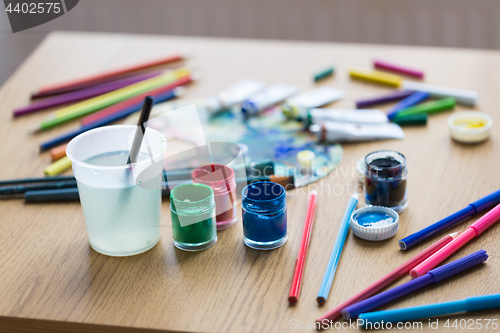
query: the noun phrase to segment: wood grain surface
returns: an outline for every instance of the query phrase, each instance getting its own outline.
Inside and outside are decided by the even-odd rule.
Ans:
[[[188,62],[203,72],[203,78],[187,89],[186,98],[201,98],[213,94],[242,78],[255,78],[271,83],[279,81],[297,85],[304,90],[313,87],[312,73],[333,63],[337,69],[334,77],[321,83],[348,90],[348,98],[333,105],[339,108],[352,108],[356,99],[386,92],[387,88],[349,80],[347,66],[371,67],[373,57],[405,63],[425,70],[427,83],[480,91],[480,101],[477,109],[490,114],[494,122],[491,139],[478,145],[464,145],[451,141],[446,121],[450,113],[434,114],[426,127],[405,128],[406,139],[344,145],[344,157],[338,170],[319,183],[287,193],[289,240],[285,246],[273,251],[255,251],[244,246],[241,223],[219,233],[218,244],[206,251],[190,253],[175,249],[172,240],[168,202],[163,202],[161,242],[149,252],[132,257],[114,258],[98,254],[89,247],[80,204],[25,204],[20,200],[0,201],[0,332],[37,331],[110,331],[116,326],[172,331],[221,332],[273,332],[294,331],[291,321],[311,323],[323,313],[371,283],[443,236],[439,235],[405,252],[399,250],[397,240],[500,188],[500,141],[498,130],[500,119],[500,53],[494,51],[318,43],[75,33],[52,33],[0,89],[0,178],[43,176],[43,170],[51,161],[48,153],[39,154],[38,144],[72,127],[74,123],[34,136],[26,136],[26,130],[41,120],[47,111],[12,120],[12,109],[27,103],[29,94],[40,86],[154,58],[180,50],[189,50],[193,56]],[[355,163],[361,157],[377,149],[394,149],[406,155],[408,162],[408,187],[409,207],[401,216],[400,229],[393,239],[380,242],[364,242],[349,233],[327,303],[318,308],[316,297],[347,201],[356,187]],[[404,307],[499,292],[500,256],[500,225],[496,225],[449,258],[454,260],[479,249],[486,249],[490,257],[485,264],[388,305],[383,308]],[[298,305],[288,307],[287,298],[301,235],[308,191],[313,188],[319,189],[318,206]],[[500,319],[499,312],[493,310],[439,318],[439,331],[458,331],[442,327],[446,319]],[[449,231],[463,230],[478,217],[474,217]],[[423,320],[423,331],[428,331],[427,321]],[[409,280],[407,276],[395,284]]]

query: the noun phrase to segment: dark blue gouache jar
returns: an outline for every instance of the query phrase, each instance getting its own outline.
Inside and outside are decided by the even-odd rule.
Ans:
[[[368,205],[388,207],[399,213],[405,210],[408,206],[407,195],[407,165],[405,156],[399,152],[388,150],[382,150],[373,152],[367,155],[365,159],[365,200]]]
[[[268,250],[277,248],[286,243],[287,239],[286,193],[284,187],[279,184],[271,182],[257,182],[246,186],[242,192],[242,204],[244,243],[251,248],[262,250]]]

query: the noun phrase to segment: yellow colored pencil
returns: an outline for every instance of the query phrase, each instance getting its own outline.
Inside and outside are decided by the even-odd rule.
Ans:
[[[352,78],[371,82],[390,86],[395,87],[399,87],[403,79],[399,76],[379,71],[359,69],[349,69],[349,73]]]
[[[66,156],[65,156],[45,168],[44,173],[48,176],[52,176],[60,174],[71,168],[72,166],[71,160]]]
[[[110,92],[61,109],[48,116],[47,118],[30,131],[35,133],[57,126],[61,124],[87,115],[97,111],[103,108],[154,89],[174,81],[178,78],[189,74],[190,70],[184,67],[171,71],[167,72],[156,77]]]

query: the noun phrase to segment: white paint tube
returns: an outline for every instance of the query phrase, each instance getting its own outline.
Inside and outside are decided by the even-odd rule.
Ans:
[[[247,116],[252,116],[256,115],[262,111],[276,105],[299,92],[299,88],[295,86],[287,84],[281,83],[277,83],[258,93],[250,98],[246,100],[242,103],[242,112]]]
[[[393,123],[371,124],[366,124],[334,122],[325,122],[320,125],[316,124],[309,127],[310,132],[317,136],[320,141],[329,143],[346,142],[352,142],[371,141],[389,139],[404,139],[404,133],[400,126]]]
[[[211,113],[215,113],[219,112],[223,110],[227,110],[240,103],[261,91],[265,89],[265,82],[248,79],[243,79],[229,87],[226,88],[220,92],[216,95],[212,95],[205,100],[205,106],[207,110]]]
[[[288,118],[295,119],[300,117],[303,118],[307,115],[307,111],[312,108],[317,108],[345,97],[346,93],[347,92],[327,86],[323,86],[302,93],[287,100],[287,101],[282,107],[283,114]]]
[[[315,108],[308,111],[308,119],[305,120],[307,125],[320,124],[327,122],[341,122],[363,124],[381,124],[389,122],[387,115],[383,111],[374,109],[354,109],[350,110],[346,109],[319,109]]]

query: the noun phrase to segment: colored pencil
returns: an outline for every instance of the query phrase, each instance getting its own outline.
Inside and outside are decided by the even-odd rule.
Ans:
[[[390,120],[394,119],[397,115],[400,110],[416,105],[427,99],[429,96],[429,94],[425,92],[415,92],[409,96],[398,103],[393,107],[389,110],[387,115]]]
[[[487,295],[471,297],[466,299],[459,300],[441,303],[431,304],[413,307],[365,313],[360,314],[358,318],[364,321],[363,325],[366,326],[367,323],[396,322],[408,321],[457,313],[464,312],[468,312],[491,309],[500,308],[500,294],[493,294],[491,295]]]
[[[97,120],[108,116],[116,112],[119,112],[126,107],[136,104],[142,104],[143,99],[148,95],[154,96],[153,97],[180,86],[187,84],[192,81],[191,75],[182,76],[173,82],[160,87],[115,104],[89,115],[81,119],[81,123],[84,125],[93,122]]]
[[[31,133],[43,131],[62,124],[75,119],[83,117],[105,107],[151,90],[163,85],[170,83],[176,80],[179,75],[186,74],[186,69],[168,72],[147,80],[135,84],[97,97],[92,98],[87,100],[64,108],[56,112],[51,115],[41,123],[32,129]]]
[[[49,85],[41,87],[38,93],[32,95],[32,98],[46,97],[51,95],[64,93],[67,92],[82,89],[100,84],[106,83],[112,81],[132,75],[136,72],[162,65],[172,62],[181,60],[185,58],[184,55],[179,54],[176,54],[152,61],[150,61],[140,64],[126,67],[83,78],[57,84]]]
[[[500,203],[500,190],[498,190],[476,201],[471,203],[466,207],[451,215],[427,227],[404,238],[399,241],[399,245],[402,250],[408,249],[422,241],[472,216]]]
[[[426,274],[420,277],[388,290],[357,303],[349,306],[342,310],[342,314],[345,320],[355,318],[360,314],[373,310],[392,301],[432,284],[439,282],[455,275],[486,261],[488,257],[485,250],[480,250],[471,254],[430,271]]]
[[[420,70],[410,68],[399,65],[389,63],[385,61],[378,60],[374,60],[374,67],[378,69],[394,72],[395,73],[413,77],[421,79],[424,77],[424,72]]]
[[[370,82],[378,84],[386,85],[394,87],[398,87],[401,85],[402,79],[400,76],[395,75],[382,72],[378,71],[374,71],[359,69],[350,69],[349,72],[351,78]]]
[[[71,188],[76,187],[76,179],[70,180],[54,181],[26,184],[0,187],[0,196],[10,196],[14,195],[23,194],[28,191],[35,191],[56,189]]]
[[[50,176],[50,177],[28,178],[16,179],[6,180],[0,181],[0,187],[20,185],[27,184],[44,183],[51,182],[55,182],[68,181],[75,180],[74,176]]]
[[[50,202],[79,201],[78,190],[75,183],[74,187],[49,190],[40,190],[26,191],[24,194],[24,198],[26,202]],[[185,180],[163,182],[162,187],[162,194],[163,198],[169,198],[171,189],[179,185],[188,183],[192,180],[189,179]],[[293,184],[293,176],[289,177],[275,177],[277,178],[268,177],[264,180],[276,182],[282,184],[286,189],[286,187],[283,183]],[[251,177],[247,179],[236,179],[237,184],[249,184],[258,181],[262,181],[260,178],[267,176],[262,176],[258,177]],[[0,196],[0,199],[5,199],[15,197],[19,197],[19,195],[11,196],[6,195],[4,196]],[[64,177],[46,177],[49,178],[66,178]],[[75,181],[73,176],[67,177]]]
[[[107,116],[81,126],[75,130],[71,130],[57,137],[45,142],[40,145],[40,150],[43,151],[56,147],[70,140],[80,134],[92,129],[110,124],[126,117],[131,114],[140,110],[142,106],[142,102],[138,102],[123,109],[119,112],[116,112]],[[183,90],[170,90],[162,93],[152,95],[155,99],[155,103],[162,102],[177,97]]]
[[[65,156],[45,168],[44,173],[45,175],[52,176],[60,174],[71,168],[72,164],[71,165],[71,160],[66,156]]]
[[[442,86],[431,85],[423,83],[411,81],[403,81],[402,84],[403,89],[414,91],[418,91],[425,92],[429,93],[431,97],[436,98],[442,98],[451,97],[455,99],[457,103],[472,106],[476,104],[479,97],[479,94],[475,91],[459,89]]]
[[[454,239],[459,233],[455,233],[453,234],[447,235],[421,252],[404,263],[367,287],[329,311],[316,321],[321,322],[324,320],[335,320],[341,315],[341,311],[348,306],[363,300],[373,295],[397,279],[405,275],[414,267],[429,257]]]
[[[296,261],[296,264],[292,282],[288,299],[290,305],[295,304],[298,300],[303,272],[304,270],[306,257],[312,230],[315,212],[317,204],[317,190],[312,190],[309,196],[309,200],[305,219],[303,232],[298,254]]]
[[[52,97],[38,101],[36,101],[25,107],[14,110],[14,117],[15,117],[58,106],[79,101],[104,94],[112,91],[117,90],[159,75],[163,72],[158,71],[135,76],[120,80],[114,81],[100,85]]]
[[[50,156],[51,154],[52,161],[56,161],[65,156],[66,156],[66,150],[67,144],[63,144],[61,145],[51,149],[50,152]]]
[[[328,297],[334,277],[340,258],[349,230],[350,226],[350,219],[353,212],[356,208],[358,201],[359,197],[357,193],[354,193],[349,200],[346,210],[344,214],[334,246],[327,266],[317,298],[317,302],[320,304],[324,304]]]
[[[398,101],[408,97],[413,93],[412,91],[402,90],[395,90],[390,93],[382,96],[378,96],[366,99],[356,101],[356,107],[359,109],[364,109],[368,108],[372,106]]]
[[[412,278],[416,278],[425,274],[438,265],[447,258],[472,239],[478,236],[494,224],[500,219],[500,203],[467,228],[463,233],[451,242],[414,268],[410,271],[410,275]]]

